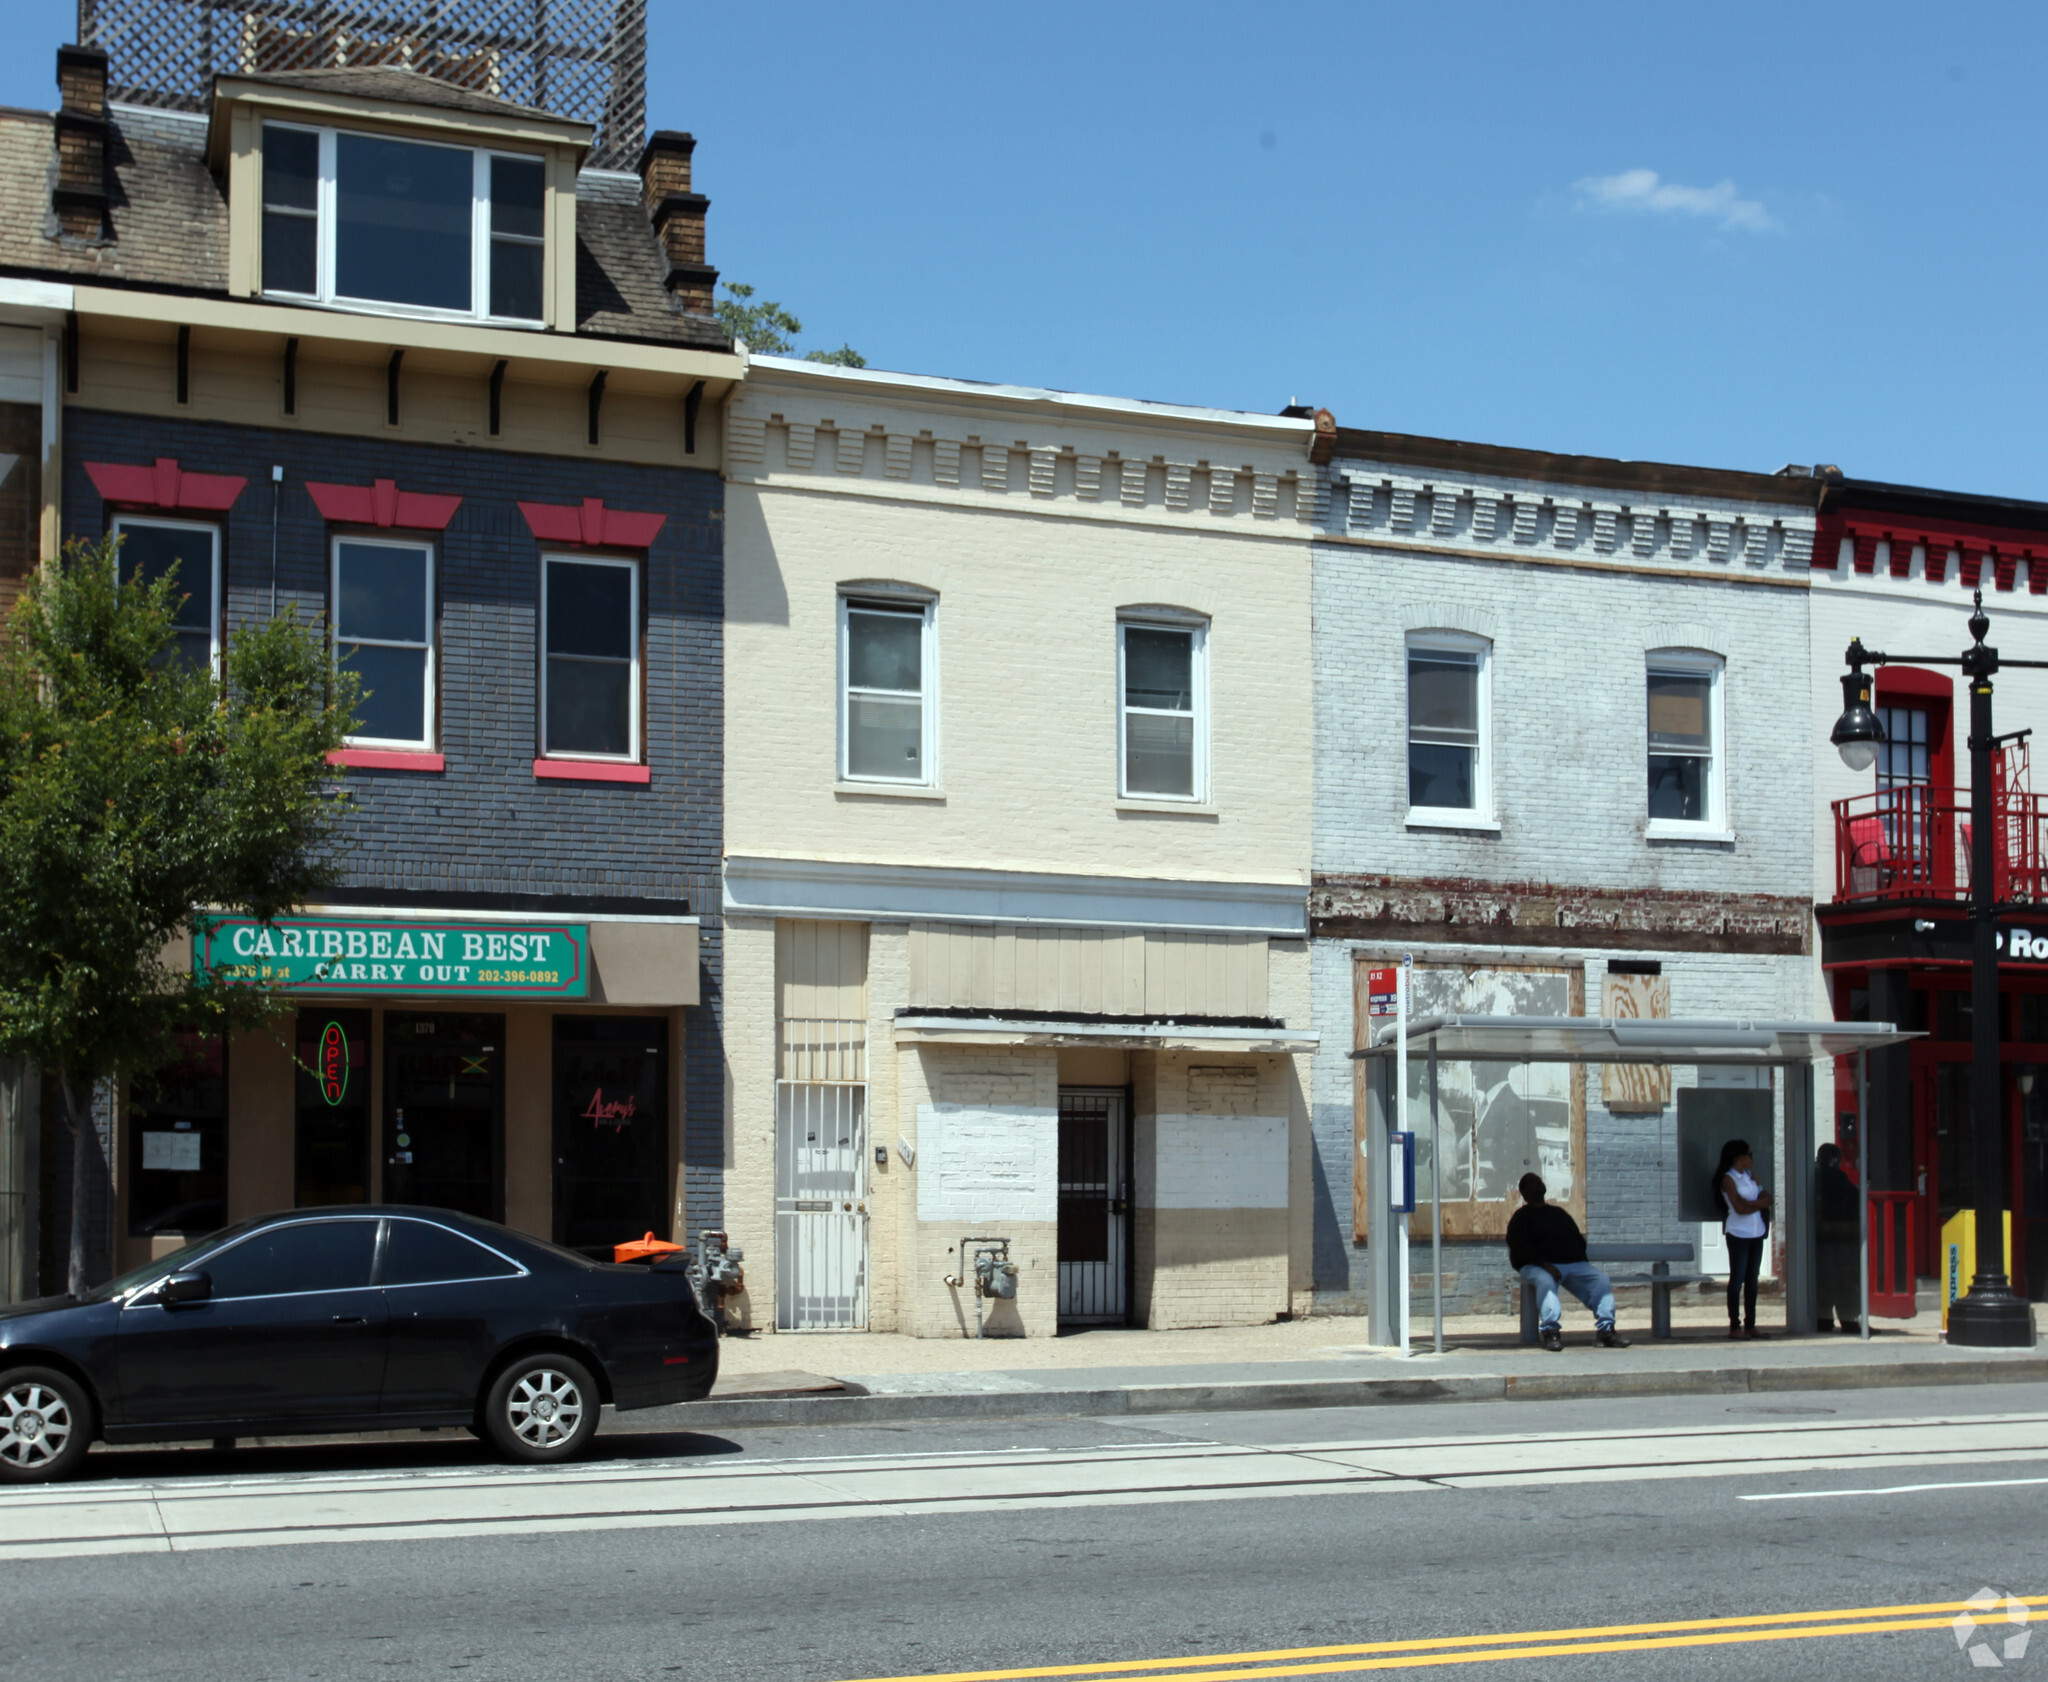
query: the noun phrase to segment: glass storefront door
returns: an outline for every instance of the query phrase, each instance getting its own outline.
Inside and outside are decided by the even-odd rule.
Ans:
[[[564,1015],[554,1018],[553,1173],[553,1235],[555,1242],[610,1260],[613,1245],[653,1232],[658,1237],[670,1237],[668,1078],[668,1023],[664,1018]]]
[[[371,1184],[371,1013],[365,1009],[300,1009],[296,1021],[294,1206],[317,1207],[368,1202]]]
[[[500,1222],[504,1211],[504,1017],[493,1014],[391,1012],[385,1014],[384,1159],[383,1199],[387,1202],[445,1208]]]

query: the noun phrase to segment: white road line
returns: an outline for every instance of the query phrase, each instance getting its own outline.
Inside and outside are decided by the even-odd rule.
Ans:
[[[1974,1466],[1988,1471],[2048,1460],[2048,1414],[1933,1420],[1827,1421],[1628,1434],[1580,1432],[1307,1444],[1142,1443],[1077,1449],[1013,1449],[750,1460],[743,1456],[599,1462],[561,1468],[472,1466],[125,1480],[18,1490],[0,1496],[0,1560],[348,1541],[434,1540],[473,1535],[515,1535],[1322,1496],[1336,1497],[1693,1478],[1787,1479],[1825,1473]],[[2048,1477],[1989,1481],[2048,1484]]]
[[[1740,1496],[1742,1501],[1770,1501],[1827,1499],[1904,1494],[1934,1491],[2048,1485],[2048,1477],[1926,1483],[1874,1488],[1781,1492]]]

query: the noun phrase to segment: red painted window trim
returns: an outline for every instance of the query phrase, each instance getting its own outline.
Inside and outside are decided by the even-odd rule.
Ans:
[[[232,507],[247,483],[246,477],[196,473],[183,470],[175,458],[157,458],[151,466],[86,461],[85,469],[103,500],[118,507],[173,512],[225,513]]]
[[[1954,787],[1953,706],[1954,680],[1938,671],[1906,665],[1886,665],[1875,672],[1875,702],[1878,707],[1918,703],[1926,706],[1930,714],[1930,786],[1942,791],[1951,791]]]
[[[439,752],[381,749],[345,748],[330,752],[327,756],[327,763],[358,768],[414,771],[439,773],[445,770],[445,755]]]
[[[401,491],[392,479],[378,479],[368,486],[345,485],[307,481],[306,489],[323,517],[329,522],[436,532],[445,531],[462,503],[462,496]]]
[[[533,774],[537,779],[586,781],[644,785],[651,781],[651,771],[647,765],[548,758],[538,758],[533,761]]]
[[[667,519],[666,513],[607,510],[601,498],[585,498],[579,506],[554,505],[521,501],[517,504],[533,535],[542,542],[580,547],[649,549]]]

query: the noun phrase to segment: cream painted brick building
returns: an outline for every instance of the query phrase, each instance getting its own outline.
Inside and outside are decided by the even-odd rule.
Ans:
[[[1309,540],[1316,512],[1313,423],[757,359],[727,412],[726,825],[729,1231],[746,1255],[747,1291],[726,1305],[746,1324],[790,1330],[862,1327],[946,1337],[985,1334],[1045,1336],[1073,1321],[1175,1326],[1260,1322],[1307,1306],[1309,1274],[1311,988],[1305,938],[1310,856]],[[979,1251],[995,1290],[974,1288]]]

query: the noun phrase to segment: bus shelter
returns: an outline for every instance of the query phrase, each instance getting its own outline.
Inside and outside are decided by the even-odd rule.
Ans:
[[[1410,1130],[1423,1138],[1436,1131],[1434,1064],[1449,1062],[1678,1065],[1766,1070],[1783,1096],[1783,1152],[1773,1222],[1783,1244],[1786,1326],[1810,1329],[1817,1321],[1817,1245],[1813,1213],[1816,1142],[1814,1068],[1821,1060],[1863,1054],[1922,1036],[1885,1023],[1694,1018],[1635,1019],[1486,1015],[1431,1015],[1401,1023],[1375,1018],[1367,1043],[1354,1050],[1369,1204],[1377,1222],[1367,1243],[1368,1344],[1404,1348],[1406,1272],[1395,1243],[1384,1242],[1395,1189],[1390,1171],[1398,1063],[1405,1057],[1427,1060],[1433,1068],[1421,1114],[1410,1112]],[[1869,1335],[1869,1163],[1859,1159],[1859,1263],[1864,1294],[1861,1328]],[[1434,1178],[1443,1160],[1433,1142],[1430,1159]],[[1867,1157],[1868,1128],[1858,1128],[1860,1152]],[[1441,1281],[1440,1228],[1433,1236],[1440,1256],[1433,1270]]]

